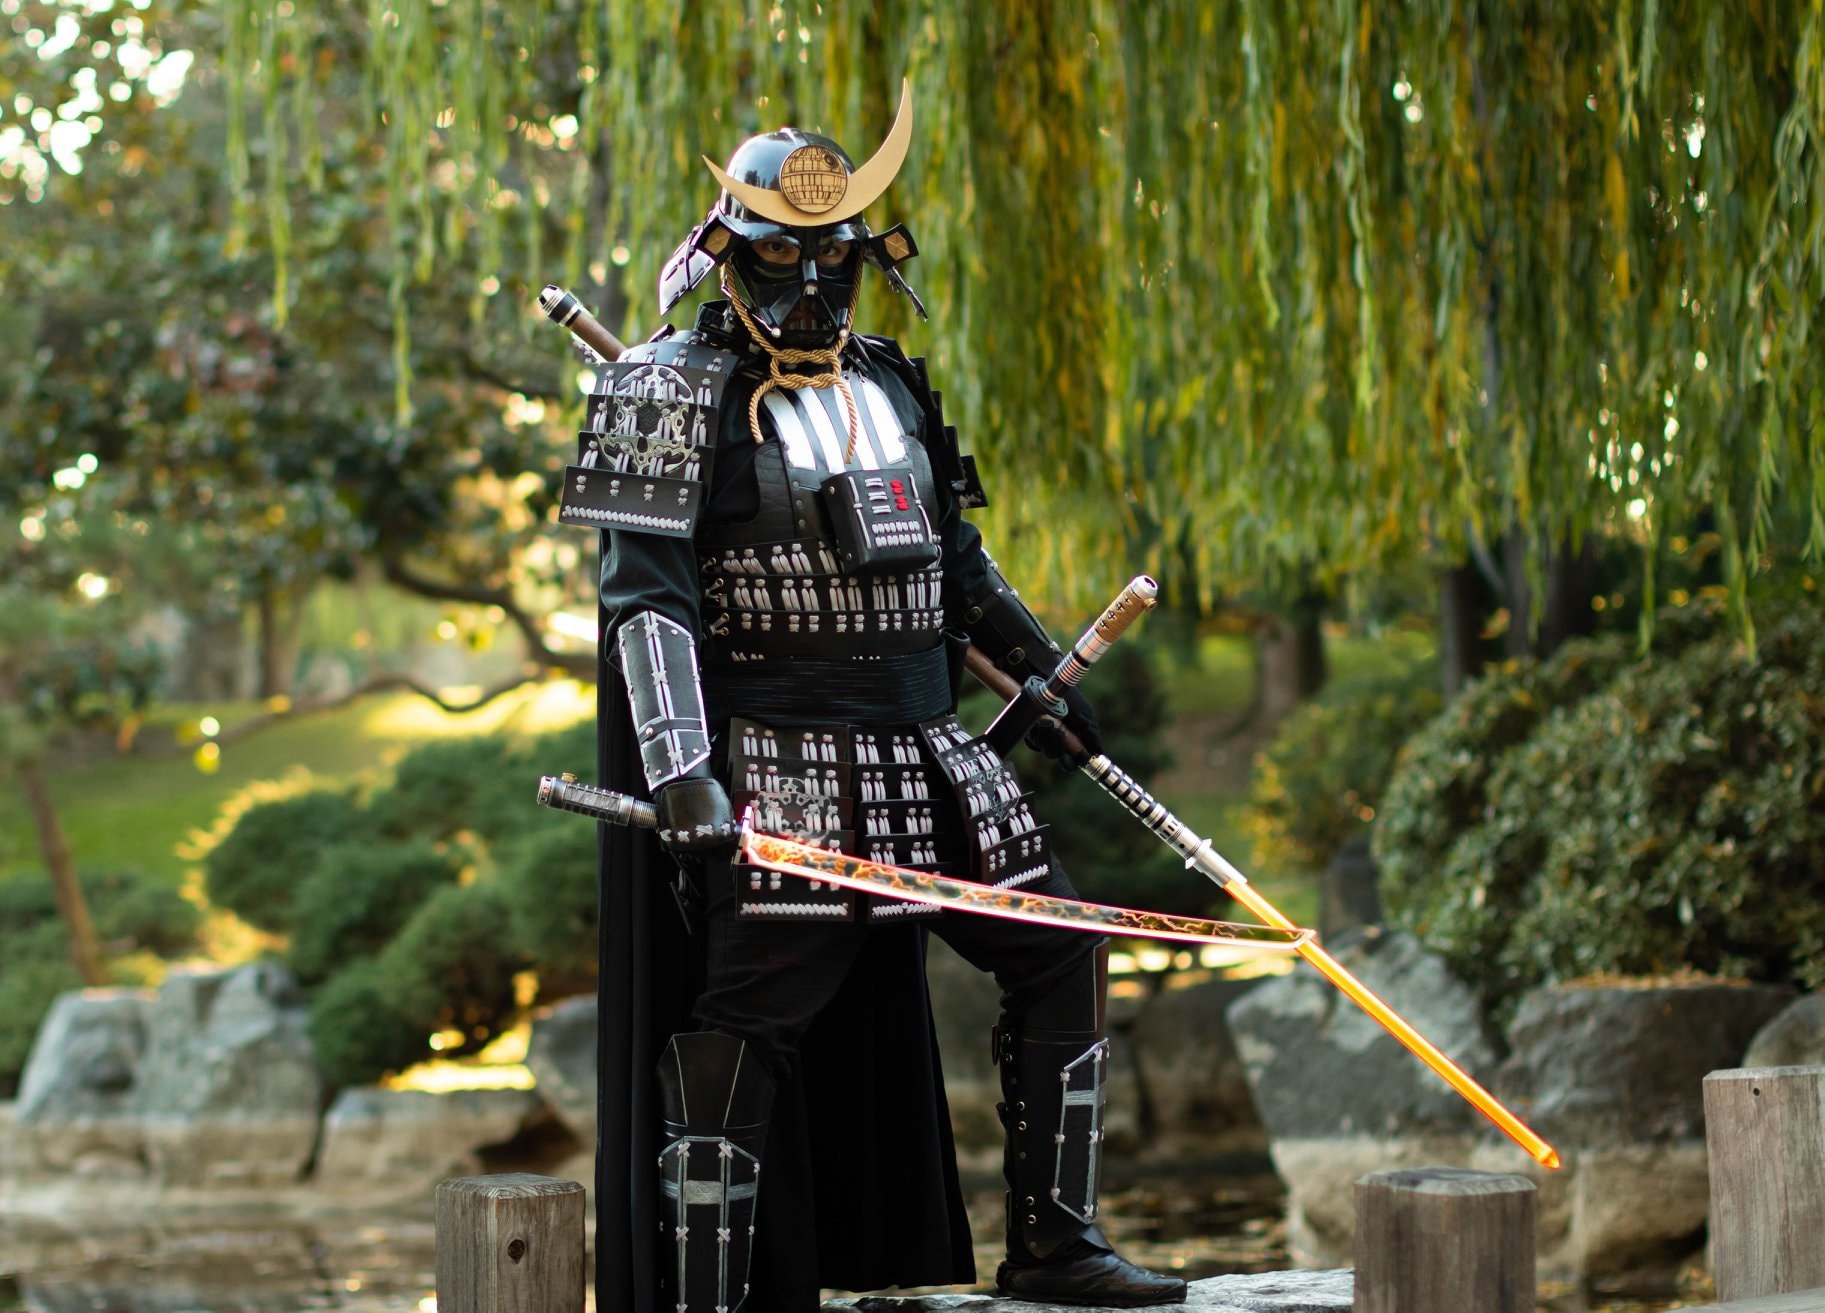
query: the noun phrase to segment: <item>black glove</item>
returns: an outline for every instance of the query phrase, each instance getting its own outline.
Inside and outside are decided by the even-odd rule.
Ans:
[[[1041,718],[1027,734],[1026,741],[1029,747],[1041,752],[1068,770],[1078,770],[1093,756],[1100,755],[1104,749],[1089,701],[1079,688],[1073,686],[1066,689],[1062,696],[1067,708],[1063,723],[1081,742],[1085,751],[1075,752],[1069,747],[1058,723],[1048,718]]]
[[[707,776],[697,778],[687,777],[664,784],[655,792],[654,801],[658,819],[657,833],[662,845],[674,855],[705,855],[733,844],[737,834],[730,801],[721,783]]]

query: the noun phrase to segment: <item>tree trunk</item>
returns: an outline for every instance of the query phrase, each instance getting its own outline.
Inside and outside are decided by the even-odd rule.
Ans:
[[[1484,663],[1481,647],[1482,607],[1485,591],[1475,565],[1467,563],[1446,570],[1440,576],[1440,598],[1438,655],[1443,693],[1447,700],[1455,697],[1468,681],[1480,673]]]
[[[28,757],[14,764],[37,832],[40,851],[51,880],[57,906],[68,933],[72,960],[84,984],[92,987],[106,984],[98,942],[83,892],[38,757]]]
[[[1595,554],[1588,536],[1575,554],[1564,542],[1549,548],[1541,565],[1543,588],[1537,625],[1533,616],[1533,589],[1526,571],[1526,538],[1518,528],[1509,534],[1505,554],[1505,575],[1512,616],[1506,642],[1510,656],[1547,657],[1569,638],[1594,632],[1596,615],[1591,605],[1596,586]]]
[[[1254,705],[1249,721],[1251,729],[1263,730],[1275,724],[1323,687],[1329,672],[1321,624],[1321,608],[1302,599],[1285,614],[1267,614],[1256,624],[1254,637],[1255,688]]]
[[[263,699],[289,695],[296,665],[297,641],[303,614],[303,599],[275,586],[261,588],[257,600],[259,679],[258,696]]]

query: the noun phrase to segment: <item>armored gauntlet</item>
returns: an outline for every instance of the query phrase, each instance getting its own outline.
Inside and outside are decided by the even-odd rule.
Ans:
[[[670,851],[689,853],[719,847],[732,839],[735,831],[728,796],[709,771],[710,745],[694,639],[688,629],[652,611],[643,611],[622,625],[616,637],[621,670],[628,686],[629,701],[644,772],[658,812],[658,837]]]

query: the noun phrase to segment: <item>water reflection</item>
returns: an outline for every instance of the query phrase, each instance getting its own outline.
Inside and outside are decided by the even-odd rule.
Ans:
[[[339,1309],[371,1313],[429,1310],[434,1287],[434,1237],[429,1211],[420,1219],[389,1214],[382,1225],[369,1218],[301,1222],[293,1218],[219,1220],[198,1218],[120,1226],[86,1224],[80,1229],[0,1219],[0,1313],[293,1313],[298,1310]]]

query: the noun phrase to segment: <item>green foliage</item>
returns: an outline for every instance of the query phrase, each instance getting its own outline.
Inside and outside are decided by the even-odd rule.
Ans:
[[[1754,661],[1730,635],[1701,636],[1703,616],[1675,620],[1687,643],[1634,661],[1613,645],[1584,645],[1544,665],[1493,676],[1472,690],[1414,742],[1389,790],[1375,841],[1389,907],[1499,1006],[1532,985],[1599,972],[1651,974],[1683,968],[1817,987],[1825,982],[1825,708],[1816,698],[1825,676],[1825,618],[1809,607],[1767,628]]]
[[[498,891],[486,885],[441,887],[419,906],[398,934],[378,956],[356,960],[325,982],[311,997],[309,1026],[321,1070],[334,1085],[368,1083],[431,1056],[430,1037],[437,1032],[460,1031],[461,1040],[441,1050],[447,1057],[482,1047],[515,1012],[514,974],[528,965],[503,932],[508,910]]]
[[[293,928],[287,958],[302,984],[313,985],[350,960],[378,953],[436,888],[455,883],[460,871],[459,861],[449,851],[439,851],[421,839],[401,844],[378,844],[367,840],[338,844],[324,849],[296,892],[289,920]]]
[[[513,943],[537,965],[542,996],[559,997],[591,986],[597,967],[598,937],[597,845],[595,830],[586,824],[529,827],[495,850],[497,886],[508,909],[508,932]]]
[[[479,1047],[516,1013],[515,973],[536,968],[545,999],[589,988],[595,968],[595,842],[591,827],[537,809],[532,796],[537,775],[568,770],[593,775],[594,725],[586,722],[540,736],[494,735],[429,742],[404,756],[391,782],[364,801],[329,789],[249,807],[204,861],[210,897],[254,923],[289,936],[286,958],[308,990],[320,1063],[334,1082],[368,1082],[432,1056],[429,1039],[435,1032],[461,1032],[441,1053],[452,1057]]]
[[[525,827],[533,784],[539,775],[570,771],[588,779],[594,775],[594,721],[585,721],[567,730],[529,741],[500,735],[456,738],[420,747],[399,762],[392,784],[374,798],[371,814],[380,828],[390,836],[416,833],[449,836],[468,831],[492,842]]]
[[[1437,670],[1426,664],[1401,673],[1371,676],[1331,684],[1286,719],[1256,764],[1247,823],[1257,870],[1317,874],[1350,837],[1368,834],[1402,744],[1441,709]]]
[[[327,849],[369,836],[373,828],[359,806],[345,794],[331,791],[316,791],[254,805],[205,858],[206,891],[210,900],[260,929],[283,934],[294,930],[294,907],[299,887],[316,867]]]
[[[9,1096],[15,1092],[40,1024],[58,994],[83,987],[82,980],[65,952],[62,956],[18,958],[8,955],[6,969],[0,973],[0,1096]]]
[[[490,9],[401,0],[390,24],[345,28],[324,8],[234,0],[228,74],[265,99],[265,155],[234,148],[280,233],[312,164],[323,67],[302,52],[353,49],[390,114],[374,148],[385,162],[399,288],[466,279],[534,205],[522,173],[549,177],[571,225],[561,252],[524,245],[526,259],[614,281],[634,329],[647,330],[657,267],[715,196],[697,156],[724,157],[745,134],[790,122],[832,131],[861,157],[884,133],[904,73],[919,111],[912,150],[883,215],[912,221],[925,250],[916,270],[934,321],[914,330],[987,467],[1056,471],[989,510],[1010,573],[1102,596],[1138,565],[1201,597],[1268,572],[1363,570],[1434,551],[1460,562],[1479,532],[1514,525],[1538,549],[1589,532],[1656,545],[1713,509],[1738,597],[1781,504],[1800,509],[1813,545],[1824,545],[1817,315],[1825,300],[1825,157],[1817,147],[1825,83],[1825,12],[1807,5],[1437,5],[1109,3],[592,7],[537,0]],[[875,302],[870,318],[910,328],[904,305]]]
[[[83,987],[70,958],[69,941],[48,880],[29,875],[0,881],[0,1097],[14,1089],[42,1019],[59,992]],[[202,912],[169,886],[129,873],[84,874],[79,880],[91,907],[99,941],[111,955],[143,952],[174,958],[193,950]]]
[[[367,1084],[428,1055],[429,1028],[405,1012],[397,983],[381,960],[370,958],[351,963],[310,994],[308,1028],[318,1069],[334,1085]]]

